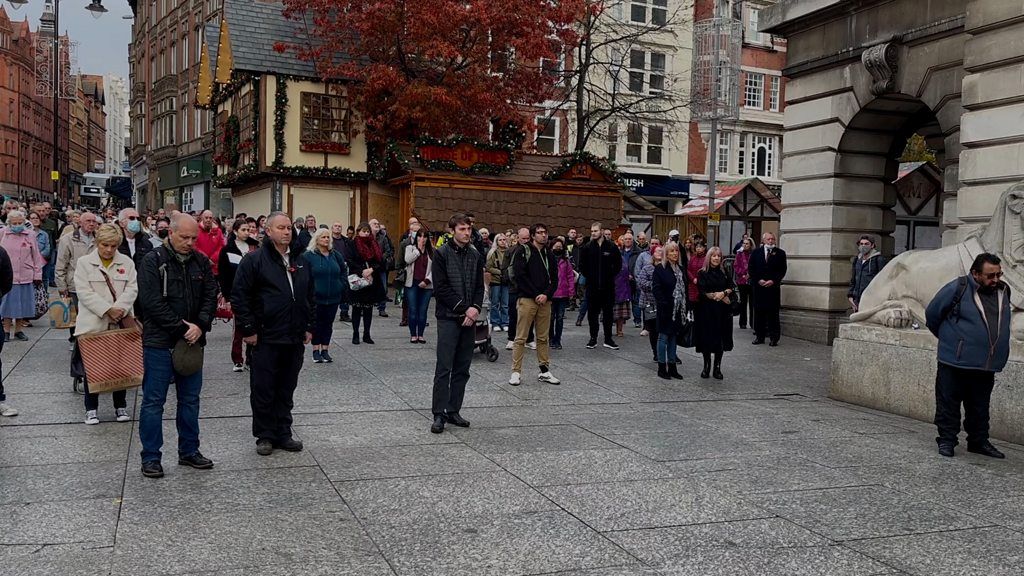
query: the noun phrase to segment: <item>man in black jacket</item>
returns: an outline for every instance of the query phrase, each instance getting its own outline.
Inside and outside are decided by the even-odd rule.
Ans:
[[[482,311],[484,290],[483,279],[484,258],[471,243],[471,224],[464,214],[455,214],[449,221],[449,229],[453,230],[453,237],[436,251],[432,264],[432,278],[434,287],[435,315],[438,321],[437,353],[432,403],[433,422],[430,429],[434,433],[442,433],[446,422],[466,428],[471,424],[460,415],[475,343],[475,322]]]
[[[748,269],[755,311],[755,336],[754,345],[763,344],[767,336],[770,346],[777,346],[781,333],[779,316],[780,306],[781,283],[787,272],[786,252],[776,246],[776,236],[769,231],[762,235],[762,247],[755,249],[751,255]]]
[[[598,317],[604,315],[601,319],[604,331],[604,347],[615,350],[620,349],[612,338],[612,326],[615,295],[615,279],[623,264],[620,252],[615,244],[604,237],[600,222],[591,225],[591,240],[580,249],[580,273],[584,277],[588,309],[587,313],[590,331],[590,339],[586,348],[591,349],[596,348],[599,325]]]
[[[531,242],[519,247],[520,252],[513,261],[514,275],[518,289],[518,298],[511,304],[517,306],[518,323],[513,354],[512,373],[508,384],[518,387],[521,383],[521,369],[530,326],[535,324],[538,363],[540,373],[537,380],[557,385],[561,383],[549,370],[549,337],[551,321],[551,300],[558,285],[558,266],[547,248],[547,230],[544,224],[534,224],[529,230]]]
[[[179,464],[199,469],[211,469],[214,463],[199,453],[199,402],[202,383],[202,366],[190,374],[183,374],[173,363],[172,352],[182,339],[190,346],[205,347],[205,334],[210,331],[214,317],[218,287],[208,258],[195,252],[194,245],[199,231],[195,219],[185,214],[178,214],[172,219],[168,243],[151,251],[143,260],[138,279],[143,325],[143,398],[139,417],[142,469],[143,476],[154,478],[163,477],[161,460],[163,410],[169,386],[174,381],[177,393],[177,424]]]
[[[296,452],[303,449],[302,442],[291,437],[293,398],[303,361],[304,345],[310,343],[314,317],[314,283],[302,246],[292,246],[292,229],[288,215],[278,212],[268,216],[266,235],[262,247],[244,257],[237,270],[232,295],[232,303],[238,330],[242,333],[244,342],[253,346],[250,380],[250,398],[253,415],[253,433],[259,455],[270,455],[275,448]]]

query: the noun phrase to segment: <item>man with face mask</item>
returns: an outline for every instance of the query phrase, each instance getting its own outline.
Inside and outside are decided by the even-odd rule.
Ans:
[[[137,270],[141,264],[142,260],[153,248],[149,238],[142,230],[142,222],[137,211],[132,207],[122,209],[118,215],[118,221],[124,233],[124,237],[118,251],[134,260]]]
[[[938,363],[935,388],[936,402],[935,423],[938,429],[938,453],[946,457],[953,457],[960,429],[960,404],[964,405],[965,417],[963,423],[967,436],[968,451],[995,458],[1006,457],[989,442],[989,409],[995,374],[1004,368],[1008,360],[1011,312],[1010,287],[1001,281],[1003,273],[1000,258],[993,254],[983,253],[976,256],[969,274],[951,281],[938,291],[926,309],[926,325],[938,339],[937,356]]]
[[[874,278],[888,262],[875,247],[874,239],[868,235],[862,235],[858,242],[858,255],[852,259],[852,274],[848,296],[853,312],[858,312],[861,296]]]

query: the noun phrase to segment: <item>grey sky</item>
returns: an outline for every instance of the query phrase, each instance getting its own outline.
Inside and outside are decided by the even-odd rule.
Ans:
[[[79,69],[84,73],[101,75],[111,73],[121,76],[127,81],[129,72],[128,59],[128,46],[130,42],[132,21],[121,19],[125,15],[131,15],[131,11],[126,0],[104,0],[103,4],[110,11],[98,19],[94,19],[91,12],[84,10],[90,0],[65,0],[59,4],[61,33],[67,32],[74,41],[78,42],[77,53]],[[23,21],[27,14],[33,31],[37,29],[45,0],[29,0],[28,4],[16,11],[4,0],[3,7],[12,21]]]

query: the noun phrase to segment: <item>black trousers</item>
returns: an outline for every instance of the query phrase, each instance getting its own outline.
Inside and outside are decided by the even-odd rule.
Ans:
[[[935,423],[938,429],[937,442],[957,444],[961,417],[960,404],[964,406],[963,427],[967,434],[968,446],[975,446],[987,442],[989,438],[989,417],[990,399],[994,384],[994,372],[959,368],[939,363],[937,371],[935,388],[936,402]]]
[[[464,399],[466,385],[469,379],[471,362],[475,344],[475,327],[462,327],[461,321],[437,318],[438,327],[435,374],[432,401],[432,411],[434,415],[459,413]]]
[[[292,421],[293,397],[303,360],[304,346],[300,344],[264,344],[258,342],[253,351],[250,369],[250,398],[253,415],[253,436],[261,440],[269,440],[273,442],[282,442],[292,437]]]
[[[754,305],[752,295],[752,289],[750,285],[738,285],[737,287],[741,304],[739,319],[739,324],[741,328],[745,328],[749,325],[755,325]]]
[[[604,335],[606,340],[611,339],[612,335],[613,311],[615,296],[613,288],[605,290],[600,290],[588,288],[586,296],[588,301],[588,307],[587,314],[591,339],[597,339],[599,328],[599,316],[603,325]]]
[[[756,285],[753,289],[754,305],[754,330],[757,338],[767,338],[773,341],[779,340],[781,332],[779,315],[780,309],[780,290],[778,286],[764,288]]]

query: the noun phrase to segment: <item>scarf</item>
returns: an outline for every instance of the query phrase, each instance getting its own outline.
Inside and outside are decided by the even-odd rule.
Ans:
[[[382,261],[383,259],[381,248],[375,239],[371,236],[366,237],[358,236],[355,239],[355,246],[360,257],[368,263],[372,261]]]
[[[681,320],[686,314],[687,286],[686,279],[686,275],[683,271],[682,267],[670,264],[669,267],[674,273],[676,280],[675,286],[673,290],[673,307],[672,316],[674,320]]]

